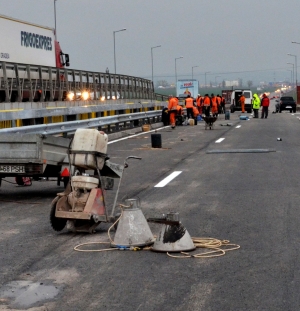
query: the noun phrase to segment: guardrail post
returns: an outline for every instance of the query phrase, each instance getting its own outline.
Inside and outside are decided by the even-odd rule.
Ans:
[[[10,102],[9,85],[7,77],[6,63],[4,62],[2,62],[3,78],[4,82],[5,94],[5,102]]]
[[[50,102],[53,102],[54,100],[54,93],[53,86],[54,88],[53,81],[52,71],[51,67],[48,67],[49,75],[49,90],[50,94],[49,98]]]
[[[21,95],[21,89],[20,82],[19,73],[18,66],[16,63],[14,66],[16,79],[17,93],[16,101],[19,102],[23,101],[22,100]]]
[[[43,99],[44,95],[44,89],[42,75],[42,71],[41,66],[38,66],[38,71],[39,77],[40,87],[38,91],[39,95],[39,102],[42,102],[44,98]]]
[[[32,102],[33,100],[33,89],[32,85],[31,74],[30,65],[28,65],[26,66],[27,74],[27,78],[29,81],[29,101]]]

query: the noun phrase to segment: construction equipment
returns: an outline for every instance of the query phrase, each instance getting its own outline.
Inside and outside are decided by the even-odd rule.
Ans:
[[[210,130],[213,129],[215,121],[217,120],[217,117],[215,116],[203,116],[203,120],[205,121],[205,131],[208,127]]]
[[[162,224],[161,230],[157,236],[156,240],[151,248],[151,250],[158,252],[178,252],[191,251],[195,249],[196,247],[193,242],[187,230],[182,224],[179,219],[179,212],[171,212],[161,218],[148,218],[147,221],[150,222],[158,223]]]
[[[127,158],[142,159],[138,157],[130,156],[126,158],[123,165],[111,163],[107,155],[107,144],[108,138],[106,134],[95,129],[77,129],[73,139],[68,150],[69,163],[71,175],[70,182],[64,192],[58,193],[56,198],[52,201],[52,205],[50,215],[50,223],[55,231],[60,231],[64,229],[66,225],[68,230],[75,232],[88,232],[93,233],[100,222],[115,222],[117,218],[115,214],[115,208],[124,169],[128,167]],[[105,201],[105,190],[107,182],[106,178],[119,178],[119,183],[111,213],[109,216],[108,214]]]
[[[139,200],[135,199],[125,199],[125,205],[122,205],[122,212],[114,238],[114,242],[110,246],[115,247],[123,246],[121,247],[143,247],[154,243],[155,239],[143,214],[139,205]]]

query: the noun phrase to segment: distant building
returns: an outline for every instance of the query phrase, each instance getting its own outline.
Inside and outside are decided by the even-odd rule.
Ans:
[[[239,81],[237,80],[230,81],[228,80],[224,80],[224,86],[227,87],[238,87],[239,85]]]

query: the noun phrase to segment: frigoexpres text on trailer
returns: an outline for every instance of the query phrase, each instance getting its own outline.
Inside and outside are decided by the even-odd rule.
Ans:
[[[50,37],[45,36],[37,34],[21,31],[21,46],[30,47],[40,49],[44,49],[48,51],[52,51],[52,38]]]

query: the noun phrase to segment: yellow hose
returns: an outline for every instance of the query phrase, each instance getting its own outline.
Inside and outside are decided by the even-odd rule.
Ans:
[[[210,258],[219,257],[225,255],[227,251],[235,250],[240,248],[240,246],[236,244],[230,244],[228,240],[220,240],[213,238],[208,238],[192,237],[192,240],[196,248],[204,248],[211,249],[211,251],[207,251],[200,253],[194,255],[186,252],[180,252],[181,255],[173,255],[168,252],[167,253],[168,256],[174,258]]]

